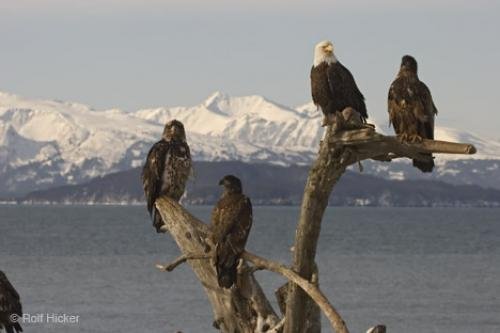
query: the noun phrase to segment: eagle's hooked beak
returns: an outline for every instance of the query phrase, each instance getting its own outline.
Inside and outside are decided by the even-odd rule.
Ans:
[[[333,46],[334,45],[330,44],[328,45],[323,49],[328,53],[333,53]]]
[[[172,134],[175,135],[179,132],[179,131],[178,127],[174,125],[173,127],[172,125]]]

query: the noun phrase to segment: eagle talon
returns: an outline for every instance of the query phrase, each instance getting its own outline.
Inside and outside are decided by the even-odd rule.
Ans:
[[[404,133],[403,134],[399,134],[397,137],[400,142],[403,143],[407,143],[409,142],[409,138],[408,134]]]
[[[420,135],[417,134],[409,136],[409,141],[412,143],[420,143],[424,140],[423,139]]]

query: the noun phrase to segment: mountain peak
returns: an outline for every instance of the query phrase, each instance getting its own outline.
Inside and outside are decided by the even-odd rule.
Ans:
[[[230,96],[220,91],[216,91],[210,95],[205,101],[203,104],[208,108],[217,104],[218,102],[229,99],[231,97]]]

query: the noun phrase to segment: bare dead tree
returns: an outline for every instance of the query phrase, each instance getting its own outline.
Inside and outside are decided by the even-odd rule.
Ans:
[[[424,140],[419,143],[402,143],[397,137],[380,135],[371,126],[360,126],[363,128],[340,131],[328,126],[316,160],[311,168],[305,188],[295,242],[292,270],[284,265],[247,252],[243,252],[244,263],[239,266],[238,271],[240,277],[236,287],[225,289],[218,287],[215,269],[211,260],[214,245],[210,243],[210,230],[208,225],[198,220],[176,202],[165,197],[158,199],[156,205],[165,223],[164,229],[169,231],[179,247],[182,255],[171,263],[166,265],[156,265],[160,269],[170,272],[185,261],[190,265],[203,287],[212,306],[214,317],[214,327],[225,333],[275,332],[298,333],[315,333],[321,331],[319,309],[324,313],[334,331],[341,333],[349,332],[344,320],[319,288],[318,275],[315,258],[322,218],[334,186],[349,165],[368,159],[390,161],[396,158],[427,159],[426,153],[474,154],[476,149],[471,145],[433,140]],[[286,314],[282,319],[275,312],[253,273],[263,269],[282,275],[288,282],[289,287],[280,288],[279,302]]]
[[[240,265],[239,270],[240,281],[237,288],[225,289],[218,287],[215,269],[211,261],[210,250],[214,247],[210,242],[210,231],[207,224],[200,221],[193,216],[178,203],[166,197],[161,197],[156,203],[165,224],[164,228],[173,236],[183,254],[172,262],[165,265],[158,264],[157,268],[164,271],[172,271],[179,265],[186,262],[191,266],[204,288],[214,311],[214,326],[224,332],[276,332],[280,327],[280,319],[274,311],[253,274],[257,270],[268,270],[281,275],[288,280],[300,286],[318,305],[335,328],[342,321],[337,312],[315,283],[303,278],[286,266],[245,251],[241,256],[245,261],[254,266]]]
[[[374,128],[366,125],[366,128],[355,130],[336,132],[332,127],[328,127],[325,137],[320,146],[318,156],[311,169],[306,183],[296,235],[293,268],[299,275],[307,279],[311,279],[315,264],[315,257],[322,219],[331,193],[334,186],[349,165],[368,159],[387,161],[404,157],[423,160],[427,159],[426,153],[474,154],[476,150],[473,145],[433,140],[424,140],[419,143],[402,143],[397,137],[385,136],[375,132]],[[307,295],[297,285],[291,284],[289,292],[284,330],[285,333],[304,333],[305,312],[308,302]],[[348,333],[347,326],[343,323],[338,326],[337,333]]]

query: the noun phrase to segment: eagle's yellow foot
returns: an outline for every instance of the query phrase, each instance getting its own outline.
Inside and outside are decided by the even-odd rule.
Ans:
[[[416,134],[414,135],[410,135],[409,138],[410,142],[413,143],[420,143],[424,140],[423,139],[420,135]]]
[[[407,143],[409,142],[409,138],[408,134],[405,133],[397,135],[398,139],[401,143]]]

